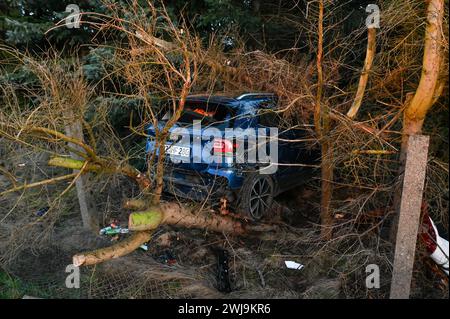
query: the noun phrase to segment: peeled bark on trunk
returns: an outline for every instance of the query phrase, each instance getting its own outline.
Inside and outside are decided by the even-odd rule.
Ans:
[[[137,232],[125,239],[112,246],[107,247],[88,252],[77,254],[73,256],[73,265],[78,267],[83,265],[84,266],[92,265],[100,263],[111,259],[120,257],[130,253],[146,242],[150,240],[151,236],[150,230],[145,232]]]
[[[442,92],[442,86],[440,80],[443,55],[442,44],[444,5],[444,0],[430,0],[428,5],[427,14],[427,24],[425,36],[423,63],[421,78],[417,89],[411,101],[406,107],[404,114],[403,133],[403,147],[407,147],[408,136],[421,133],[422,127],[427,113]]]
[[[128,226],[129,230],[134,231],[139,231],[152,230],[158,228],[161,223],[163,219],[163,213],[158,207],[154,207],[142,212],[135,212],[130,214],[129,217]]]
[[[363,69],[360,78],[356,95],[352,105],[350,109],[347,114],[350,119],[354,119],[362,103],[370,72],[375,54],[376,48],[376,28],[368,28],[368,40],[366,56]]]

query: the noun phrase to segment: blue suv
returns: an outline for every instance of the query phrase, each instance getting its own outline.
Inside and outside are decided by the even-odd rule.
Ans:
[[[308,181],[314,172],[320,153],[305,140],[306,134],[305,129],[287,125],[278,107],[277,95],[265,93],[249,93],[234,97],[214,95],[191,95],[186,100],[184,110],[176,124],[170,130],[171,135],[166,142],[165,191],[179,197],[192,199],[198,201],[209,200],[213,204],[226,201],[235,211],[252,220],[260,220],[270,211],[274,196]],[[148,129],[149,136],[146,146],[146,152],[158,154],[158,148],[155,141],[155,128],[151,125]],[[171,116],[171,104],[161,107],[158,124],[160,130]]]

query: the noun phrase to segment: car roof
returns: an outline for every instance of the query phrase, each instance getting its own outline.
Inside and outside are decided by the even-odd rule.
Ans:
[[[234,98],[226,96],[216,95],[191,95],[186,98],[187,103],[188,102],[199,102],[204,103],[221,104],[233,106],[237,104],[238,104],[238,100]]]
[[[187,102],[193,102],[219,104],[224,105],[235,108],[245,104],[245,102],[250,102],[268,100],[272,99],[276,100],[277,96],[272,93],[246,93],[236,97],[232,97],[224,95],[189,95],[186,99]]]

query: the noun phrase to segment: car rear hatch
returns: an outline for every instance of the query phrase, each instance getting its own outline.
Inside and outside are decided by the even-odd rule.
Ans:
[[[234,112],[232,108],[226,105],[217,103],[210,103],[202,101],[187,101],[184,110],[177,123],[169,130],[170,135],[165,144],[166,162],[174,168],[179,168],[185,170],[194,170],[200,172],[205,171],[212,166],[215,167],[228,167],[232,165],[232,155],[233,147],[228,141],[224,140],[225,129],[233,126]],[[150,126],[148,130],[150,137],[147,143],[147,152],[156,152],[156,156],[160,156],[157,148],[154,138],[156,134],[153,126]],[[171,109],[162,109],[160,120],[158,124],[160,130],[164,127],[172,115]]]

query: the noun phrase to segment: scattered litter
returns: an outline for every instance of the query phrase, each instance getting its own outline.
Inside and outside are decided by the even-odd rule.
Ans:
[[[111,240],[113,241],[119,239],[119,235],[129,233],[129,232],[128,228],[122,228],[117,221],[117,220],[112,221],[109,226],[102,228],[99,232],[100,235],[104,235],[113,236]]]
[[[163,254],[157,257],[157,260],[161,262],[171,266],[176,264],[177,262],[177,261],[174,256],[172,252],[168,250],[165,250]]]
[[[289,269],[302,270],[300,269],[304,268],[304,265],[298,263],[293,261],[285,261],[286,267]]]
[[[445,273],[448,277],[449,273],[449,241],[445,239],[440,236],[437,228],[433,221],[429,216],[427,212],[422,220],[421,236],[426,245],[431,258]]]
[[[37,216],[42,217],[49,209],[49,207],[45,207],[40,209],[36,212],[36,214]]]
[[[148,251],[149,247],[148,249],[148,243],[145,243],[139,247],[141,249],[145,251]]]
[[[100,230],[100,235],[112,235],[121,234],[125,234],[129,232],[128,228],[124,228],[118,227],[114,228],[110,226],[109,226]]]
[[[26,166],[26,163],[20,163],[19,162],[18,167],[22,167]]]

